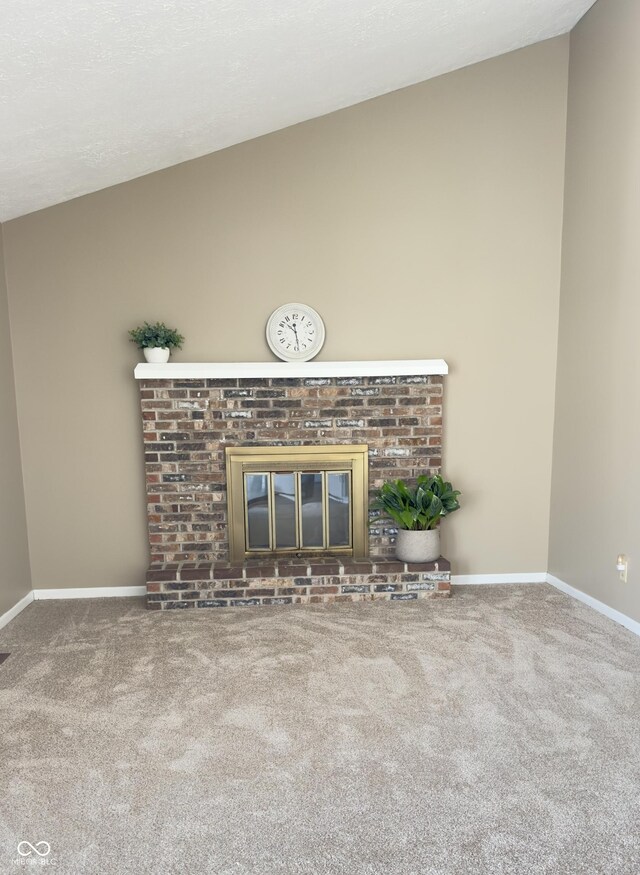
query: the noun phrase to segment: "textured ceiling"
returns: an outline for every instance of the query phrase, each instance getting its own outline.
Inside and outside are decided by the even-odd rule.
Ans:
[[[0,222],[157,170],[568,31],[592,4],[593,0],[273,0],[3,0],[0,4]]]

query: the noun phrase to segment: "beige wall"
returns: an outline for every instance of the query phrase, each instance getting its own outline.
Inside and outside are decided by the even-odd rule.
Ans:
[[[640,621],[640,463],[640,344],[638,338],[640,322],[640,90],[640,4],[635,0],[599,0],[571,34],[566,191],[550,546],[550,573]],[[621,552],[630,555],[629,582],[621,583],[615,570],[616,555]]]
[[[10,332],[7,303],[2,230],[0,228],[0,615],[4,614],[31,590],[25,507],[15,394]]]
[[[446,386],[445,472],[464,493],[464,509],[445,524],[445,548],[458,573],[545,571],[547,557],[564,163],[568,38],[556,39],[12,222],[6,225],[7,263],[34,587],[140,584],[147,561],[141,437],[133,368],[138,356],[125,331],[145,318],[175,324],[188,338],[180,360],[270,360],[263,329],[270,311],[283,302],[302,299],[323,313],[328,333],[321,359],[446,358],[452,370]]]

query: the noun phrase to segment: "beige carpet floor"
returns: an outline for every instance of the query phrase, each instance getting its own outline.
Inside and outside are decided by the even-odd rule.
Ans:
[[[285,873],[365,875],[639,875],[640,863],[640,638],[545,585],[456,588],[451,601],[150,613],[137,598],[34,603],[0,633],[0,650],[12,653],[0,667],[0,873],[36,870],[36,854],[20,841],[50,852],[37,870],[58,873],[228,875]]]

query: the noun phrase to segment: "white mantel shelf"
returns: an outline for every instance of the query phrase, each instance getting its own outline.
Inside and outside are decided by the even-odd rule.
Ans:
[[[194,363],[172,362],[161,364],[140,363],[136,367],[134,373],[136,380],[142,380],[263,378],[338,377],[430,375],[448,375],[448,364],[442,359],[426,360],[362,361],[328,362],[323,361],[305,362],[246,362]]]

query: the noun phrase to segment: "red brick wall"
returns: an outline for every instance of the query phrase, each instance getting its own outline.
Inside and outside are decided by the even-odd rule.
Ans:
[[[437,473],[441,468],[443,377],[418,375],[401,377],[305,378],[197,380],[142,380],[140,386],[144,439],[151,563],[227,560],[225,446],[304,445],[366,443],[369,447],[371,492],[385,480],[399,477],[411,479],[422,473]],[[393,554],[394,528],[386,522],[370,528],[370,555],[383,557]]]

